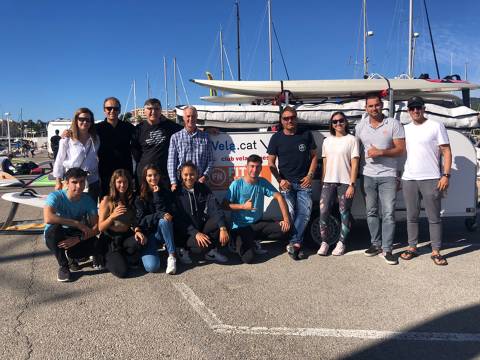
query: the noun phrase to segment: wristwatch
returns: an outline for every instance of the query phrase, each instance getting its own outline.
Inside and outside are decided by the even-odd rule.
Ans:
[[[311,179],[313,179],[314,175],[314,173],[308,173],[307,176]]]
[[[350,186],[355,187],[355,182],[352,182],[351,184],[350,182]]]
[[[219,228],[220,230],[225,231],[228,229],[224,226],[223,226]]]
[[[443,172],[442,177],[450,178],[451,174],[444,173]]]

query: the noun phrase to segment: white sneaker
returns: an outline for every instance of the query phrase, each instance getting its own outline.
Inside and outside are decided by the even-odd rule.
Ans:
[[[255,243],[254,248],[254,252],[255,254],[260,255],[266,254],[269,252],[265,249],[263,249],[261,244],[260,241],[256,240]]]
[[[344,255],[345,251],[345,245],[342,241],[338,241],[336,246],[334,250],[332,251],[332,255],[335,256],[340,256]]]
[[[228,260],[229,259],[225,256],[219,253],[216,248],[215,248],[206,253],[205,255],[205,259],[210,261],[214,261],[222,263],[226,263]]]
[[[167,263],[166,274],[168,274],[172,275],[176,273],[176,258],[172,255],[170,254],[167,259]]]
[[[329,248],[329,244],[325,242],[322,242],[320,247],[318,251],[317,250],[317,255],[324,256],[326,256],[328,252]]]
[[[187,265],[192,264],[192,260],[189,255],[189,251],[183,248],[178,248],[177,250],[177,254],[179,259],[181,263]]]

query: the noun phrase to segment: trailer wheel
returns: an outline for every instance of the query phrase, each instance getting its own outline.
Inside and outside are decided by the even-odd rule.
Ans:
[[[465,221],[465,225],[468,231],[470,232],[474,232],[477,230],[478,226],[477,221],[476,223],[476,218],[466,218]]]
[[[307,244],[313,248],[317,247],[321,244],[320,231],[320,214],[318,210],[312,212],[309,224],[308,224],[304,234],[305,240]],[[334,216],[330,215],[328,223],[328,232],[329,236],[327,240],[328,244],[333,244],[337,242],[339,238],[340,234],[340,222],[338,218]]]

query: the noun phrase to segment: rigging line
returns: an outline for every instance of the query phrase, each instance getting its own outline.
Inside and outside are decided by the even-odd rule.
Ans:
[[[440,79],[440,76],[438,64],[433,38],[433,37],[430,24],[429,16],[426,3],[426,0],[423,1],[426,15],[427,22],[429,31],[432,49],[435,63],[437,75],[437,78]]]
[[[234,77],[232,69],[230,63],[227,52],[226,51],[225,47],[223,47],[223,52],[224,50],[225,57],[229,71],[231,76],[231,80],[234,80]]]
[[[287,80],[290,80],[290,77],[288,71],[283,54],[279,41],[274,23],[272,20],[272,26],[274,34],[277,44],[280,54],[284,68],[287,78]]]
[[[180,78],[180,80],[185,96],[187,103],[187,105],[190,105],[189,97],[188,96],[184,83],[182,74],[179,67],[178,62],[176,64],[178,73]]]
[[[262,33],[261,29],[264,27],[266,16],[268,12],[268,8],[266,6],[265,11],[260,26],[257,33],[257,38],[253,52],[253,53],[250,57],[249,70],[246,77],[247,81],[250,78],[254,62],[255,56],[256,55],[260,40],[261,33]]]
[[[129,93],[126,101],[124,107],[124,111],[123,115],[125,116],[125,115],[127,111],[128,105],[130,98],[133,87],[133,82],[130,87]]]

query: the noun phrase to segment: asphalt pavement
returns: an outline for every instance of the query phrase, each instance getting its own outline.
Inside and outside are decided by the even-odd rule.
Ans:
[[[387,265],[381,257],[366,258],[362,252],[368,245],[368,231],[364,222],[356,223],[351,236],[347,254],[341,257],[320,257],[311,249],[308,259],[295,262],[286,255],[283,243],[263,243],[269,253],[261,256],[255,264],[243,265],[231,253],[229,263],[224,265],[203,262],[187,267],[179,266],[179,274],[171,276],[165,274],[165,259],[160,273],[146,274],[141,270],[134,270],[128,279],[118,279],[106,272],[93,270],[88,263],[75,275],[72,283],[57,283],[56,278],[56,261],[46,247],[42,236],[0,235],[0,359],[321,359],[480,359],[480,272],[479,261],[480,239],[479,232],[470,233],[465,229],[462,219],[444,219],[445,254],[450,264],[445,267],[435,266],[430,258],[426,223],[422,223],[420,256],[410,261],[401,261],[397,266]],[[41,219],[42,209],[21,207],[17,217],[24,219]],[[397,228],[395,255],[406,246],[405,223],[400,223]],[[0,217],[6,216],[10,204],[0,199]]]

